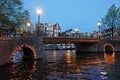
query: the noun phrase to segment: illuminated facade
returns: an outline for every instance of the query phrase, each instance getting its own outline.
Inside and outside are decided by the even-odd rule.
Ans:
[[[58,37],[61,32],[61,29],[59,23],[55,23],[57,24],[53,25],[53,35],[54,37]]]
[[[44,28],[44,32],[45,36],[50,37],[54,36],[53,35],[53,27],[52,23],[48,22],[50,23],[45,23]]]
[[[57,23],[53,25],[52,24],[51,22],[47,22],[49,23],[45,23],[42,27],[43,27],[42,30],[44,36],[49,37],[58,37],[61,32],[61,29],[59,23]]]

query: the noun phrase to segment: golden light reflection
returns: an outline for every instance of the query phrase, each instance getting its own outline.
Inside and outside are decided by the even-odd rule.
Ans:
[[[113,52],[112,54],[108,54],[104,53],[105,62],[108,64],[114,64],[115,60],[115,53]]]
[[[36,67],[36,61],[31,61],[29,62],[23,63],[20,65],[12,65],[11,70],[11,74],[16,77],[11,77],[11,79],[9,80],[19,80],[23,79],[28,80],[32,80],[33,73],[37,70]],[[23,76],[26,75],[27,75],[28,76]],[[26,73],[27,73],[28,74],[26,74]]]
[[[66,61],[67,63],[71,63],[72,62],[72,58],[70,50],[67,50],[66,55]]]
[[[53,52],[53,60],[56,60],[57,52],[55,49]]]

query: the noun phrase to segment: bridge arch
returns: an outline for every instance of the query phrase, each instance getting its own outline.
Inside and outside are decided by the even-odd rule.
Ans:
[[[13,63],[14,61],[14,57],[16,53],[16,52],[20,52],[20,54],[23,54],[22,59],[22,60],[31,59],[36,59],[36,52],[34,48],[35,47],[33,47],[30,45],[23,45],[25,46],[21,45],[17,45],[19,46],[16,46],[12,52],[11,56],[10,56]]]
[[[115,47],[111,44],[110,43],[106,43],[103,48],[103,51],[106,52],[111,52],[115,51]]]

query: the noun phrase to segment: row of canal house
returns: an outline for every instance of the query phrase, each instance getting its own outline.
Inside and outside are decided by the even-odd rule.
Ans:
[[[62,35],[68,37],[72,37],[75,38],[73,37],[80,38],[98,38],[98,32],[97,31],[89,32],[81,32],[76,28],[77,29],[72,30],[74,29],[65,30],[67,31],[62,32]]]
[[[53,25],[53,24],[49,22],[47,23],[41,23],[40,26],[39,30],[40,28],[40,33],[42,33],[42,36],[51,37],[58,37],[59,35],[60,32],[61,34],[61,28],[59,23],[57,21],[57,23]],[[36,32],[38,28],[37,27],[36,25]]]
[[[69,37],[74,37],[89,38],[99,38],[99,35],[101,39],[113,39],[111,38],[116,39],[120,39],[120,28],[113,29],[113,33],[112,32],[110,28],[108,29],[101,30],[100,34],[98,31],[86,32],[80,32],[77,28],[75,29],[69,29],[63,32],[62,33],[60,25],[61,24],[57,23],[53,25],[53,24],[49,22],[50,23],[47,23],[41,24],[41,28],[43,29],[41,29],[44,36],[51,37],[56,37],[60,36]],[[111,35],[113,34],[113,36]]]
[[[37,23],[36,26],[35,30],[33,25],[32,23],[29,27],[25,24],[22,24],[24,25],[20,25],[19,27],[14,27],[13,26],[14,30],[13,29],[14,33],[10,31],[12,31],[12,29],[11,28],[7,29],[9,28],[1,28],[0,26],[0,36],[6,36],[11,37],[15,34],[17,36],[15,37],[26,36],[37,35],[38,27]],[[39,28],[40,33],[39,31],[39,33],[43,35],[41,36],[52,37],[58,37],[59,33],[61,33],[61,28],[59,23],[57,23],[53,25],[53,24],[49,22],[50,23],[40,23]]]
[[[73,31],[73,29],[69,29],[63,32],[61,30],[60,24],[58,22],[55,24],[54,25],[50,22],[46,23],[41,23],[40,25],[40,29],[43,36],[50,37],[59,37],[57,36],[61,37],[60,36],[64,37],[62,36],[67,37],[75,37],[88,38],[98,38],[98,32],[97,31],[89,32],[80,32],[76,27]],[[38,29],[37,27],[36,29]]]

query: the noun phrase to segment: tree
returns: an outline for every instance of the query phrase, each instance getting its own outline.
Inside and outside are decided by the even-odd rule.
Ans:
[[[29,18],[30,16],[28,11],[23,9],[23,4],[22,0],[0,0],[0,28],[1,26],[5,28],[12,29],[12,30],[16,28],[14,27],[17,27],[26,22],[23,21],[29,21]]]
[[[114,33],[117,27],[118,27],[118,23],[120,23],[119,17],[120,18],[119,16],[118,18],[119,14],[118,16],[119,10],[120,9],[116,7],[114,3],[108,10],[107,14],[105,16],[102,20],[102,29],[105,30],[105,29],[109,30],[109,31],[111,34],[112,40],[114,36]]]

